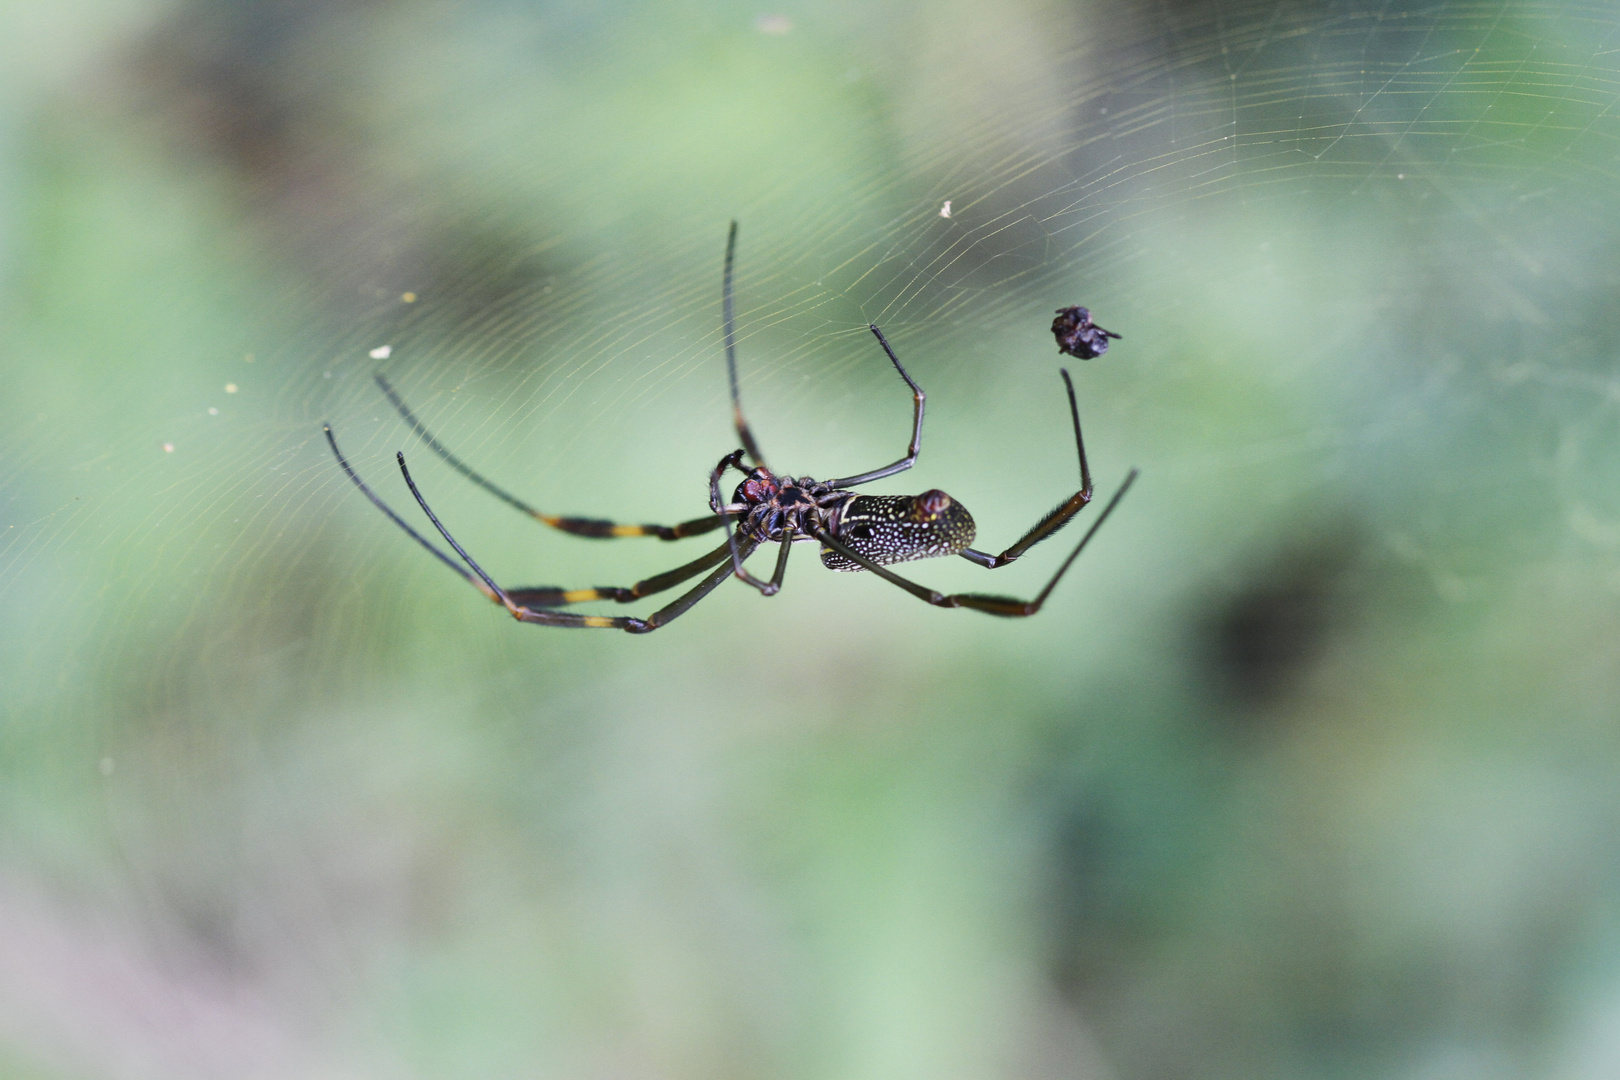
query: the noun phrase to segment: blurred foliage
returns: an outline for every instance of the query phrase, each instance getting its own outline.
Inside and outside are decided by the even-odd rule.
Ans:
[[[1071,4],[798,5],[79,0],[0,9],[0,1076],[1292,1077],[1607,1077],[1619,1059],[1620,495],[1616,12],[1603,5]],[[702,512],[706,471],[733,446],[720,348],[720,251],[739,219],[738,324],[744,398],[767,455],[783,471],[838,476],[894,459],[910,404],[865,330],[879,322],[930,397],[923,459],[883,491],[945,488],[974,509],[983,549],[1002,550],[1077,482],[1049,324],[1054,307],[1083,302],[1125,339],[1074,372],[1101,492],[1138,464],[1144,477],[1036,619],[935,610],[867,575],[826,573],[800,548],[777,598],[730,585],[649,638],[514,626],[390,525],[344,480],[320,433],[329,420],[362,474],[403,513],[393,453],[403,448],[440,515],[503,583],[627,584],[695,556],[703,543],[591,542],[533,528],[431,458],[371,382],[380,368],[455,451],[549,511],[667,523]],[[986,580],[961,560],[907,566],[929,586],[1034,595],[1079,529]]]

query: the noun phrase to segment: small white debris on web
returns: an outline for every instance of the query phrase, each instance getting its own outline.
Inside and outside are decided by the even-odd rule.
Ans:
[[[219,410],[215,407],[210,407],[208,410],[208,414],[211,416],[216,416],[219,414]]]
[[[401,300],[405,303],[414,303],[417,299],[417,295],[413,292],[406,292],[401,295]]]
[[[234,383],[226,383],[223,390],[228,394],[234,394],[238,392],[238,386]]]
[[[384,345],[370,350],[369,355],[372,359],[376,359],[380,360],[389,358],[391,354],[391,346]]]
[[[758,17],[755,21],[755,28],[764,33],[779,36],[789,33],[793,28],[793,22],[788,16],[780,14],[765,14]]]
[[[951,200],[945,200],[941,209],[939,212],[939,216],[946,219],[952,218]]]
[[[162,443],[162,450],[166,453],[173,453],[175,449],[174,443],[169,442]]]

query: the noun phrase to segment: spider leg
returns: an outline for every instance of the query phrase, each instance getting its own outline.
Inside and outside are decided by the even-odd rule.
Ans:
[[[911,468],[919,455],[925,407],[925,393],[912,379],[903,367],[879,328],[874,324],[869,327],[898,372],[912,390],[914,399],[914,419],[912,436],[906,454],[894,463],[879,469],[827,482],[835,488],[847,488],[885,478]]]
[[[1010,597],[971,593],[942,594],[903,577],[855,551],[824,530],[817,530],[814,535],[824,544],[866,569],[933,605],[951,608],[962,607],[1008,617],[1028,617],[1038,612],[1059,581],[1119,503],[1138,475],[1138,470],[1133,468],[1109,502],[1053,576],[1033,600],[1025,601]]]
[[[730,552],[730,544],[723,544],[699,558],[674,569],[637,582],[631,587],[600,587],[572,589],[549,586],[529,586],[505,589],[507,595],[520,605],[533,608],[552,607],[592,601],[608,600],[625,603],[664,591],[726,560]]]
[[[439,457],[468,480],[523,513],[549,526],[571,534],[591,538],[611,538],[631,536],[656,536],[664,540],[674,540],[711,531],[721,526],[718,517],[711,515],[670,526],[653,524],[625,525],[606,520],[548,515],[487,479],[456,456],[426,427],[382,374],[377,372],[374,377],[379,387],[419,438]]]
[[[733,468],[747,476],[751,472],[740,463],[745,451],[740,448],[723,457],[711,473],[710,490],[711,511],[718,517],[724,518],[736,512],[739,507],[728,507],[720,495],[719,481],[728,468]]]
[[[761,590],[763,595],[770,596],[779,591],[785,574],[785,570],[794,540],[795,534],[794,530],[790,527],[784,530],[779,550],[778,557],[771,579],[766,589]]]
[[[372,491],[358,475],[339,448],[330,425],[326,424],[323,429],[332,452],[348,477],[361,492],[395,524],[414,540],[452,570],[486,595],[489,599],[499,602],[498,597],[489,591],[485,584],[454,559],[424,537],[401,518],[388,504]]]
[[[999,555],[992,555],[969,548],[957,554],[975,564],[990,569],[1001,567],[1015,560],[1036,544],[1054,535],[1091,501],[1093,494],[1093,485],[1085,453],[1075,394],[1070,375],[1066,369],[1060,369],[1067,391],[1079,459],[1081,489],[1046,515],[1014,544]]]
[[[733,567],[739,580],[759,590],[762,596],[772,596],[779,592],[784,575],[795,533],[792,527],[783,530],[778,556],[771,579],[767,582],[758,579],[744,569],[739,558]]]
[[[735,354],[735,333],[733,287],[733,270],[738,224],[734,219],[730,224],[723,268],[723,316],[724,344],[735,427],[741,443],[751,460],[757,465],[764,466],[765,462],[742,412]]]
[[[517,616],[522,621],[564,626],[619,628],[631,633],[647,633],[666,625],[695,605],[734,572],[726,557],[730,545],[723,545],[702,559],[637,585],[638,590],[645,585],[656,585],[643,591],[641,596],[668,588],[704,568],[698,564],[714,565],[712,572],[694,587],[645,619],[572,616],[567,617],[587,620],[582,622],[559,623],[539,617],[563,613],[546,612],[525,608],[526,614]],[[744,558],[754,550],[754,542],[744,540]],[[507,594],[515,597],[519,590]]]
[[[324,425],[324,431],[336,458],[350,479],[386,516],[418,543],[492,601],[502,604],[518,619],[550,625],[577,627],[614,627],[630,629],[629,623],[641,621],[536,611],[517,605],[477,567],[431,513],[427,512],[441,533],[476,573],[471,572],[425,538],[408,524],[363,482],[341,452],[329,425]],[[419,502],[426,508],[412,482],[411,487]],[[399,456],[403,469],[403,455]]]
[[[623,628],[632,633],[645,633],[657,629],[683,614],[732,574],[734,569],[729,562],[722,562],[710,575],[676,600],[655,612],[645,620],[629,620]],[[743,559],[751,554],[757,545],[752,540],[744,540],[743,545]]]
[[[634,633],[650,632],[679,616],[710,592],[733,572],[733,568],[724,561],[692,589],[644,620],[632,617],[593,616],[537,609],[518,603],[490,577],[453,537],[431,509],[410,475],[403,453],[396,454],[401,472],[417,503],[445,540],[456,552],[482,583],[480,590],[505,607],[518,621],[542,625],[576,628],[601,628],[620,629]],[[756,545],[745,539],[743,546],[750,555]],[[690,564],[671,573],[692,569]]]

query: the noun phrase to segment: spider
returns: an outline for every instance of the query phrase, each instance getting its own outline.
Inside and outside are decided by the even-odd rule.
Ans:
[[[930,490],[919,495],[859,496],[850,489],[909,470],[919,455],[926,397],[875,324],[868,328],[912,393],[915,407],[911,438],[905,456],[881,468],[827,481],[777,474],[768,468],[741,410],[736,364],[732,285],[737,226],[733,221],[728,235],[723,272],[724,341],[734,423],[741,447],[721,459],[708,476],[710,514],[674,525],[626,525],[604,520],[548,515],[482,476],[449,450],[425,427],[381,373],[374,376],[383,393],[431,451],[472,483],[547,526],[588,539],[648,535],[671,541],[723,529],[726,541],[697,559],[628,587],[561,588],[552,586],[503,588],[473,559],[436,516],[411,476],[402,451],[395,458],[415,501],[460,562],[408,524],[361,479],[341,451],[329,424],[323,428],[334,456],[350,480],[398,527],[487,597],[522,622],[558,627],[619,629],[634,633],[651,632],[679,617],[732,575],[769,597],[779,591],[793,543],[817,540],[823,565],[836,571],[868,571],[935,606],[968,608],[1002,616],[1021,617],[1035,614],[1139,474],[1133,468],[1094,522],[1033,601],[976,593],[941,594],[886,569],[889,564],[955,554],[987,570],[1005,566],[1060,530],[1092,500],[1093,486],[1085,453],[1073,385],[1067,370],[1062,370],[1077,446],[1082,487],[997,556],[971,548],[976,528],[969,511],[941,490]],[[700,574],[706,574],[693,588],[646,618],[578,614],[553,609],[587,601],[631,602],[672,588]],[[744,563],[763,544],[780,544],[770,580],[761,580],[745,569]],[[729,502],[721,497],[721,480],[730,469],[744,474]]]

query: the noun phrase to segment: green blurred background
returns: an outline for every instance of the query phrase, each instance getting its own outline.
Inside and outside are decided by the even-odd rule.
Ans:
[[[26,1078],[1245,1078],[1605,1078],[1620,1071],[1620,15],[1612,4],[1170,2],[713,3],[11,0],[0,8],[0,1076]],[[911,403],[864,328],[877,321],[931,397],[921,463],[875,491],[948,490],[974,511],[983,549],[1001,550],[1076,484],[1050,313],[1081,302],[1125,339],[1075,373],[1100,490],[1143,477],[1036,619],[936,610],[868,575],[828,573],[801,547],[776,598],[732,584],[650,637],[517,626],[418,549],[346,483],[319,434],[329,419],[364,476],[404,510],[393,451],[406,449],[435,508],[506,584],[627,584],[699,554],[709,542],[588,541],[541,529],[465,483],[421,449],[370,380],[379,368],[458,453],[551,512],[671,522],[703,512],[707,469],[733,447],[720,346],[720,261],[728,220],[739,219],[738,318],[744,400],[773,466],[828,477],[890,462],[904,446]],[[929,586],[1033,595],[1078,531],[992,576],[958,559],[909,566]]]

